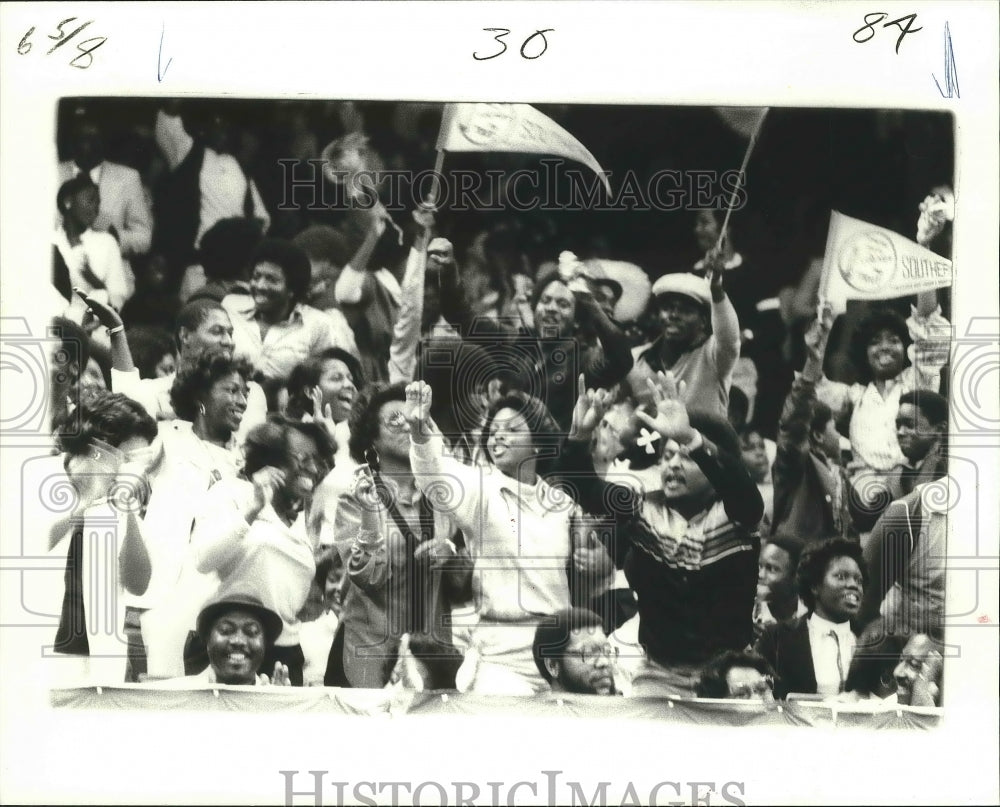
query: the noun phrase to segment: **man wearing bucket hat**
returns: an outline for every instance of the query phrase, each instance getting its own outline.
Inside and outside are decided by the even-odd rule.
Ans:
[[[634,365],[627,378],[633,394],[640,402],[649,402],[651,392],[646,379],[654,379],[657,371],[672,372],[675,378],[686,383],[684,402],[690,409],[727,416],[729,387],[740,348],[739,322],[735,311],[722,286],[723,272],[716,259],[711,262],[710,281],[689,273],[672,273],[657,279],[652,288],[662,333],[654,342],[633,349]]]
[[[197,620],[197,632],[206,645],[210,668],[198,676],[212,683],[239,685],[290,685],[287,667],[279,662],[275,666],[271,680],[267,675],[258,675],[257,671],[267,652],[282,631],[282,621],[279,615],[263,604],[255,594],[243,591],[229,591],[216,597],[203,608]]]

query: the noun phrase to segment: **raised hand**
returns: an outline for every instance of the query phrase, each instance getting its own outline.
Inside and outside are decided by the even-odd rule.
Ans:
[[[361,528],[365,530],[379,530],[379,525],[378,511],[382,508],[383,504],[379,494],[376,482],[369,467],[365,465],[361,465],[355,470],[351,485],[351,495],[360,504],[362,518]]]
[[[432,389],[423,381],[416,381],[407,385],[405,391],[406,400],[404,414],[410,425],[410,431],[411,439],[417,443],[427,442],[428,434],[427,426],[430,418],[430,409],[432,401]]]
[[[955,202],[953,193],[949,187],[937,188],[922,201],[919,206],[920,215],[918,219],[917,230],[917,242],[923,246],[928,246],[943,230],[947,221],[954,219]]]
[[[331,437],[334,437],[336,425],[332,415],[332,408],[330,404],[323,404],[323,396],[322,389],[317,385],[312,388],[309,396],[313,405],[312,417],[313,421],[322,425]]]
[[[719,300],[725,292],[723,285],[725,270],[725,261],[723,257],[726,253],[727,242],[724,238],[722,248],[714,247],[707,252],[704,259],[704,263],[706,271],[706,278],[709,282],[711,292],[713,300]]]
[[[87,306],[87,310],[96,318],[100,325],[110,329],[119,327],[123,324],[120,314],[109,304],[103,303],[88,295],[78,288],[74,290]]]
[[[574,549],[572,558],[575,570],[579,573],[595,578],[600,578],[612,575],[614,567],[613,560],[599,537],[596,529],[584,518],[577,529],[584,534],[576,536],[577,545]]]
[[[448,239],[441,237],[436,237],[430,241],[427,250],[427,271],[440,271],[448,269],[454,266],[455,262],[453,245]]]
[[[657,411],[655,418],[641,410],[636,410],[636,415],[645,425],[655,430],[665,439],[672,439],[685,445],[695,438],[696,431],[691,427],[686,406],[682,397],[687,385],[684,381],[677,381],[673,373],[659,371],[655,380],[647,379]]]
[[[585,376],[581,373],[578,379],[578,386],[579,394],[573,413],[571,432],[573,439],[580,440],[588,439],[612,404],[612,395],[609,390],[599,389],[587,389],[585,385]]]
[[[435,212],[434,208],[426,204],[422,204],[412,211],[412,215],[416,224],[425,230],[433,228],[435,224]]]
[[[809,358],[822,363],[825,353],[827,343],[832,327],[834,317],[830,303],[822,303],[819,310],[819,316],[811,323],[804,336],[804,342]]]

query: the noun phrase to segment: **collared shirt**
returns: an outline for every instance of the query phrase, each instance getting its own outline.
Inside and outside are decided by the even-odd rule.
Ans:
[[[113,226],[117,233],[118,242],[124,260],[128,264],[128,258],[144,254],[149,251],[152,233],[152,217],[149,198],[137,170],[121,164],[104,161],[89,171],[89,176],[100,192],[100,208],[93,226],[96,231],[106,231]],[[59,181],[64,182],[83,173],[73,161],[59,163]]]
[[[425,443],[411,445],[411,462],[418,484],[427,491],[441,491],[464,534],[475,564],[473,588],[481,619],[504,621],[528,620],[569,607],[570,597],[567,568],[571,553],[570,524],[574,503],[565,493],[539,480],[533,485],[524,485],[493,468],[468,466],[447,455],[441,435],[435,435]]]
[[[124,267],[118,244],[110,234],[89,229],[80,234],[80,244],[71,246],[64,229],[60,226],[55,231],[53,241],[68,269],[72,287],[78,287],[101,302],[109,303],[117,308],[121,307],[134,291],[134,281]]]
[[[170,401],[170,390],[176,378],[175,372],[161,378],[141,379],[137,369],[127,372],[111,369],[112,390],[126,395],[142,405],[149,415],[158,421],[173,420],[177,417]],[[238,430],[234,435],[232,443],[234,447],[241,446],[250,430],[267,419],[267,404],[265,395],[259,384],[251,381],[248,386],[247,405]]]
[[[255,308],[244,295],[229,295],[223,299],[222,304],[230,314],[234,328],[235,355],[248,360],[266,379],[286,380],[294,367],[309,357],[331,347],[339,347],[357,357],[358,353],[353,333],[342,313],[336,310],[323,312],[301,302],[294,306],[287,320],[270,325],[264,337],[255,318]]]
[[[856,648],[857,638],[851,630],[849,622],[835,623],[821,617],[814,612],[807,619],[809,641],[817,686],[817,693],[826,697],[836,696],[841,692]]]

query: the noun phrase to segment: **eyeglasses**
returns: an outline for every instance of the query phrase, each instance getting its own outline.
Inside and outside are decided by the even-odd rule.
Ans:
[[[320,459],[314,454],[302,454],[290,453],[289,458],[295,468],[307,468],[311,467],[317,470],[320,466]]]
[[[764,675],[759,682],[752,684],[742,684],[730,689],[729,694],[729,698],[740,699],[760,699],[765,695],[772,692],[774,683],[772,675]]]
[[[609,661],[616,661],[619,655],[619,648],[608,644],[601,647],[588,647],[580,648],[578,652],[582,662],[585,664],[594,664],[602,658]]]
[[[395,411],[387,417],[379,418],[381,425],[394,431],[399,432],[403,431],[409,428],[409,424],[404,414],[400,411]]]

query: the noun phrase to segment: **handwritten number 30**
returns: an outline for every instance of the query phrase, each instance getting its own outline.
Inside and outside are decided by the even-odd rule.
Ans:
[[[525,40],[520,49],[520,54],[522,58],[529,60],[537,59],[545,53],[547,49],[547,40],[544,34],[555,29],[542,29],[536,31]],[[510,29],[502,28],[484,28],[483,31],[497,32],[494,40],[503,47],[501,50],[493,54],[482,56],[475,52],[473,54],[473,58],[480,61],[493,59],[505,53],[507,49],[507,44],[502,41],[504,37],[510,34]],[[534,55],[528,55],[527,50],[529,44],[534,38],[540,36],[542,40],[542,46],[540,51]]]

